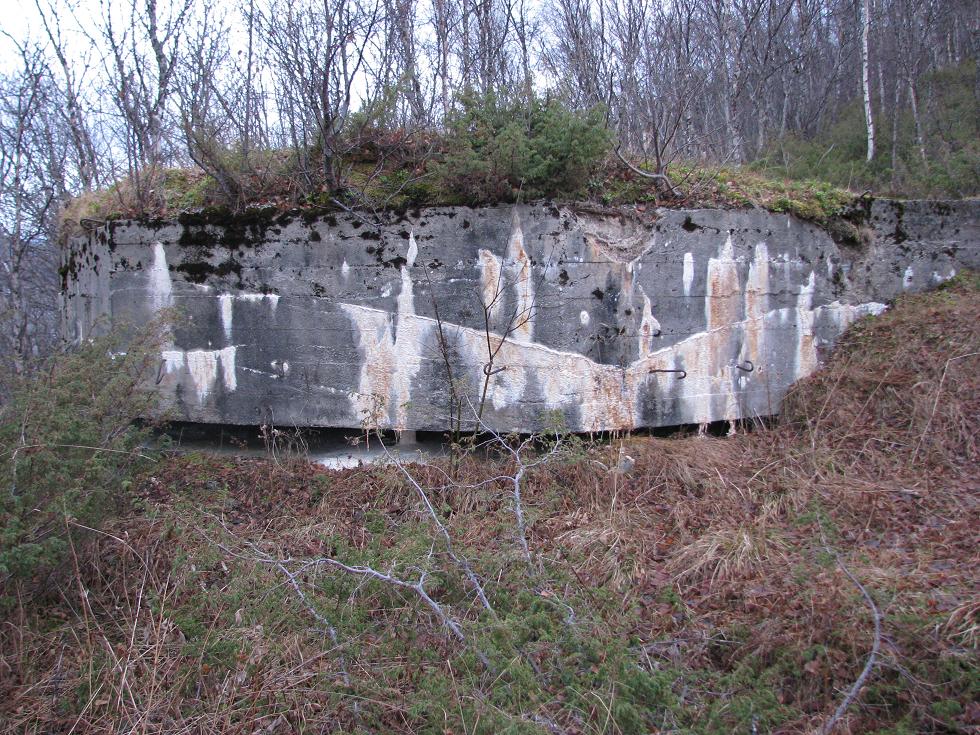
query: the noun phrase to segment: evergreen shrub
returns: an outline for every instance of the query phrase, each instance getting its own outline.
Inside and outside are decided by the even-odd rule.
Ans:
[[[534,97],[529,101],[505,102],[491,94],[483,96],[464,95],[448,120],[445,141],[445,156],[436,169],[440,187],[456,203],[473,205],[509,201],[557,197],[574,197],[586,189],[590,178],[597,170],[610,147],[611,137],[600,108],[582,112],[569,109],[559,101]]]
[[[10,592],[10,582],[42,581],[67,561],[72,544],[97,528],[124,504],[132,472],[146,459],[141,450],[150,430],[149,422],[136,423],[136,419],[149,416],[155,411],[153,392],[141,389],[145,380],[152,380],[159,363],[163,326],[155,324],[124,340],[119,332],[87,342],[74,351],[54,357],[45,369],[22,381],[0,412],[0,595]]]

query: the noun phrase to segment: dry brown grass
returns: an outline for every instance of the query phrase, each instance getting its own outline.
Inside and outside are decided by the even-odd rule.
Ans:
[[[720,524],[702,531],[695,540],[677,550],[668,563],[667,568],[674,573],[678,582],[707,579],[711,584],[747,576],[766,566],[770,568],[785,563],[786,544],[780,539],[776,530],[767,526],[764,522],[756,521],[736,525]]]

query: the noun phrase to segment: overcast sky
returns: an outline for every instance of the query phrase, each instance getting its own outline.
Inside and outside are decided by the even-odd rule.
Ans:
[[[47,41],[35,0],[0,0],[0,30],[4,31],[0,38],[0,61],[3,71],[7,71],[16,66],[16,48],[10,37],[21,43],[28,41],[44,45]],[[79,18],[99,14],[99,2],[95,0],[77,0],[73,3]],[[76,26],[70,17],[62,17],[62,23],[66,32]],[[79,38],[80,34],[75,28],[72,34]]]

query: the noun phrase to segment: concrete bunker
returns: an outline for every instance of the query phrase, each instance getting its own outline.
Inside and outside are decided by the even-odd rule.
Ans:
[[[862,215],[863,238],[832,237],[827,230],[786,215],[757,210],[663,210],[645,215],[541,204],[479,208],[430,208],[371,226],[358,216],[260,211],[225,218],[203,212],[170,221],[109,223],[70,241],[62,268],[64,337],[75,342],[118,323],[141,324],[163,308],[175,307],[179,315],[161,352],[157,389],[171,414],[182,421],[251,425],[267,423],[350,428],[368,425],[407,431],[440,431],[448,427],[451,394],[474,406],[485,396],[484,421],[500,431],[536,432],[559,418],[573,431],[606,431],[710,422],[776,414],[789,385],[815,370],[822,354],[855,319],[879,313],[898,294],[932,287],[964,268],[979,268],[980,202],[893,202],[875,200]]]

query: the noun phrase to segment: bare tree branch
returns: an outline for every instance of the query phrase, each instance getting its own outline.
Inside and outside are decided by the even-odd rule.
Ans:
[[[855,702],[871,673],[876,663],[880,648],[882,632],[882,618],[877,606],[870,594],[864,586],[850,571],[836,552],[831,549],[824,538],[824,544],[826,551],[834,557],[838,565],[843,572],[859,591],[864,599],[872,615],[874,627],[874,636],[871,650],[865,665],[856,681],[852,684],[845,697],[831,717],[824,725],[821,731],[824,735],[829,735],[835,728],[850,706]]]

